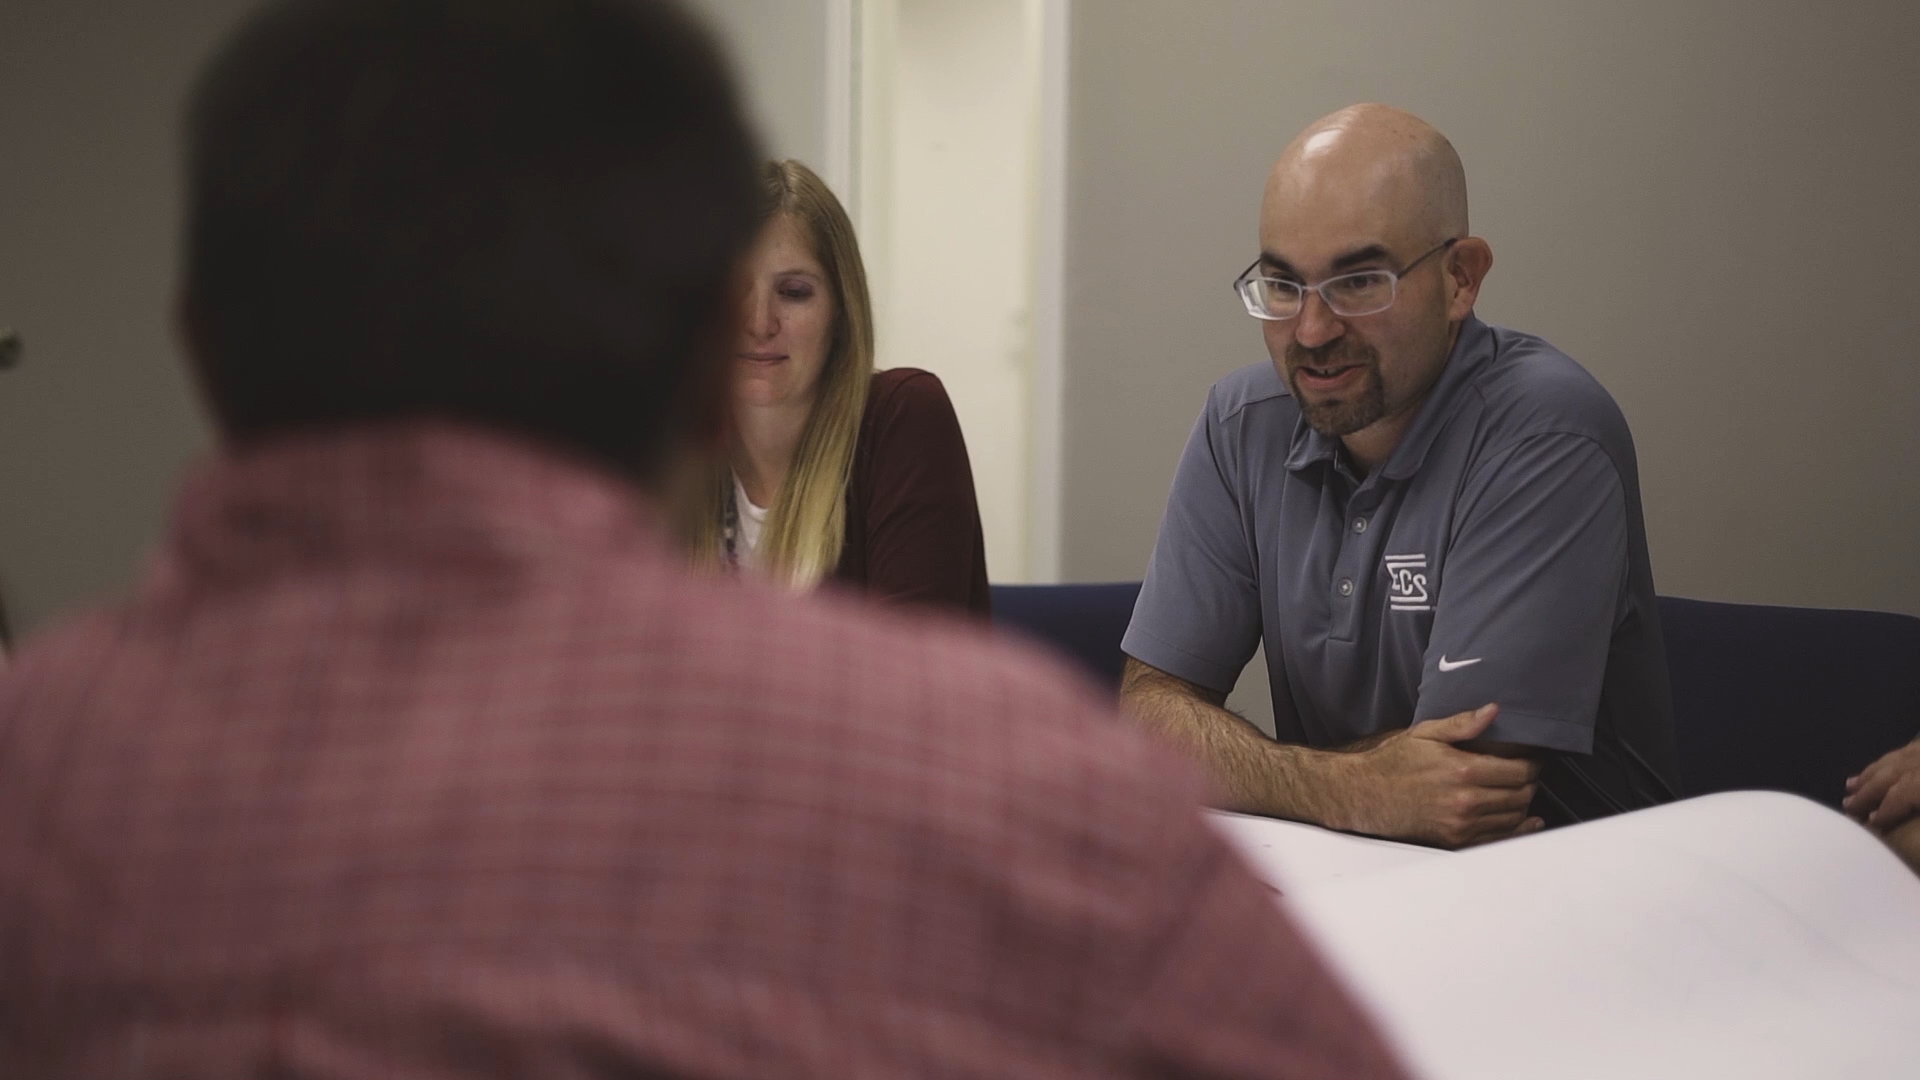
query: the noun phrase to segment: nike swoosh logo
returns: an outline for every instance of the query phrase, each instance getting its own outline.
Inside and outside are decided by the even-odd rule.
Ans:
[[[1454,671],[1480,663],[1484,658],[1473,658],[1455,662],[1451,662],[1443,655],[1438,662],[1438,670],[1443,673]]]

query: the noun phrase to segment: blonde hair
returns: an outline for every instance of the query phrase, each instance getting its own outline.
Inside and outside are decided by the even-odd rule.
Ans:
[[[773,501],[754,554],[759,568],[798,590],[812,587],[835,569],[844,546],[846,493],[874,366],[874,334],[870,295],[854,229],[839,201],[817,174],[797,160],[767,162],[763,175],[766,199],[763,221],[786,215],[801,228],[823,269],[834,301],[834,322],[813,408],[780,491]],[[696,564],[718,567],[723,540],[724,510],[733,482],[730,466],[723,458],[695,497],[686,530]]]

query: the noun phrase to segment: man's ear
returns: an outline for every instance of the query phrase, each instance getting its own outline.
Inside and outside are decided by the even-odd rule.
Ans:
[[[750,280],[745,256],[741,258],[713,303],[707,328],[697,341],[682,401],[683,412],[674,432],[675,445],[667,449],[661,488],[674,490],[684,481],[703,479],[712,463],[725,457],[733,437],[732,386],[735,354],[739,341],[741,304]]]
[[[172,327],[176,343],[187,363],[197,369],[203,356],[202,347],[203,337],[196,306],[191,296],[184,288],[175,293],[172,309]]]
[[[1456,243],[1448,254],[1445,270],[1449,280],[1450,294],[1447,317],[1450,322],[1459,322],[1472,314],[1481,285],[1493,265],[1493,256],[1488,242],[1478,237],[1468,237]]]
[[[205,325],[199,313],[200,309],[190,291],[183,288],[175,294],[172,313],[172,326],[176,343],[186,367],[197,401],[217,432],[221,427],[219,411],[215,407],[206,370],[209,361]]]
[[[697,344],[683,401],[684,413],[654,475],[643,484],[670,509],[681,542],[692,539],[691,513],[701,506],[701,496],[710,483],[717,463],[726,460],[734,426],[731,394],[735,351],[738,345],[740,299],[745,278],[744,263],[716,304],[718,312]]]
[[[743,255],[737,263],[718,302],[698,358],[689,400],[692,411],[684,438],[690,449],[703,454],[724,454],[733,434],[732,386],[735,354],[740,339],[742,306],[751,282],[748,256]]]

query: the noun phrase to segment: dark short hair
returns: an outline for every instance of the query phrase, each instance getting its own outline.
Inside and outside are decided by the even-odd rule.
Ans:
[[[292,0],[271,5],[238,30],[201,77],[189,116],[185,291],[200,377],[224,434],[241,441],[304,428],[430,415],[506,428],[580,449],[633,473],[650,475],[683,428],[706,364],[719,362],[735,265],[759,225],[761,160],[724,63],[707,33],[673,4],[659,0]]]

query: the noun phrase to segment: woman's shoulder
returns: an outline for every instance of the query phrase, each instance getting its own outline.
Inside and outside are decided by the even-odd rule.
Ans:
[[[930,436],[944,427],[958,428],[957,415],[941,380],[934,373],[916,368],[894,368],[873,374],[862,425],[870,438],[909,432]]]
[[[868,406],[869,412],[897,408],[912,408],[935,402],[950,409],[950,402],[943,384],[937,375],[929,371],[910,367],[901,367],[874,372],[869,391]]]
[[[915,368],[896,368],[874,373],[862,420],[857,456],[863,459],[942,460],[965,453],[963,436],[957,412],[940,378],[932,372]]]

